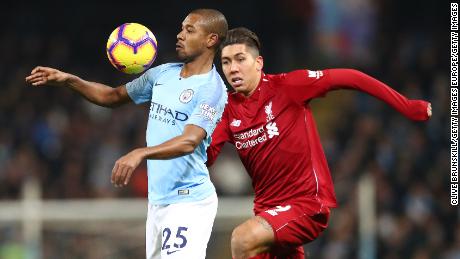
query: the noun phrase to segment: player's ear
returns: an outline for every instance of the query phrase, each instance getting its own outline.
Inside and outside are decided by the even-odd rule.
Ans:
[[[218,44],[218,35],[215,33],[211,33],[208,35],[207,42],[207,47],[210,48],[217,44]]]
[[[261,71],[263,68],[263,58],[262,56],[258,56],[256,59],[256,67],[257,71]]]

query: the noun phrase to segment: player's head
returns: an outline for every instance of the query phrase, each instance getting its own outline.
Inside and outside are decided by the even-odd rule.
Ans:
[[[179,59],[187,63],[206,52],[214,54],[217,50],[220,44],[225,38],[228,29],[228,25],[225,16],[219,11],[212,9],[196,9],[188,14],[182,23],[182,27],[177,36],[176,51],[178,54]]]
[[[221,44],[221,56],[222,68],[226,78],[229,83],[236,91],[248,96],[255,90],[260,80],[263,66],[263,59],[260,55],[260,42],[256,34],[248,29],[246,28],[240,27],[228,31],[226,39]]]

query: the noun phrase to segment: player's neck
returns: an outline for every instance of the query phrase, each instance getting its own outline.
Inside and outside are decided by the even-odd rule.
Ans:
[[[257,89],[259,84],[261,80],[262,74],[263,73],[259,72],[258,76],[257,76],[255,81],[253,83],[249,83],[251,84],[251,87],[249,87],[249,92],[245,93],[242,94],[247,98],[249,98],[255,91]]]
[[[214,53],[210,53],[206,52],[201,55],[197,57],[193,60],[184,64],[181,71],[180,75],[182,78],[186,78],[195,75],[204,74],[209,72],[212,68],[213,63]]]

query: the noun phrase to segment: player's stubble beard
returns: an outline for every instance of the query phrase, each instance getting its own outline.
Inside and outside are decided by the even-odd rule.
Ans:
[[[195,51],[194,53],[190,53],[190,54],[185,53],[184,49],[181,50],[183,51],[177,51],[177,55],[179,60],[184,63],[186,64],[192,62],[198,58],[196,57],[198,57],[204,54],[204,51]]]

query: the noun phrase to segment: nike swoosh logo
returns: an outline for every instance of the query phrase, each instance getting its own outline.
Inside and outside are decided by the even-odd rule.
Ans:
[[[169,255],[176,252],[181,251],[179,250],[175,250],[173,251],[167,251],[167,255]]]
[[[155,83],[155,85],[153,86],[164,85],[162,83]]]

